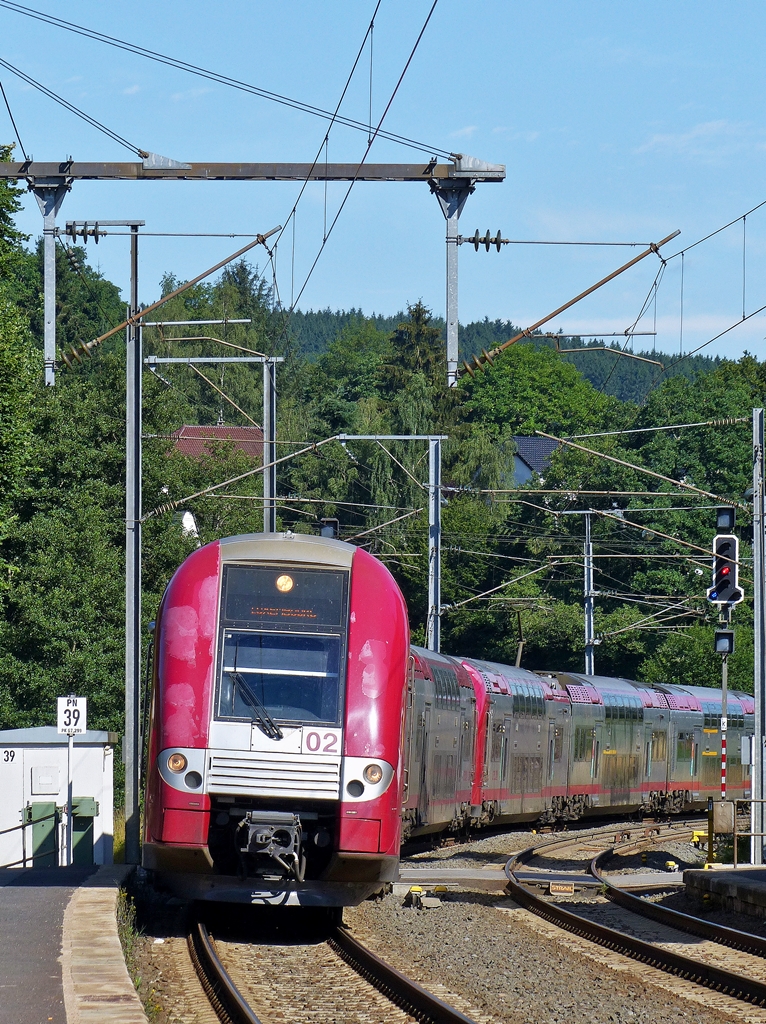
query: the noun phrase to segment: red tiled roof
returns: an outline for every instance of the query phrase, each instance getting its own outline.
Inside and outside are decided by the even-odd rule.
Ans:
[[[176,450],[185,455],[198,459],[215,451],[221,442],[233,442],[234,449],[261,463],[263,455],[263,433],[260,427],[185,425],[173,433]]]

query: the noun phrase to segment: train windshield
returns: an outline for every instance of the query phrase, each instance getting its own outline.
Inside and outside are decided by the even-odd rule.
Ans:
[[[341,644],[339,635],[303,634],[225,630],[223,637],[222,666],[218,705],[218,717],[260,721],[264,716],[280,723],[310,723],[339,724]]]

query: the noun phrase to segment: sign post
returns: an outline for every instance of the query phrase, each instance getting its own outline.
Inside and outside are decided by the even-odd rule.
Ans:
[[[67,815],[66,848],[66,866],[71,866],[73,853],[72,805],[73,799],[73,747],[74,735],[85,733],[87,726],[87,698],[81,697],[69,696],[57,698],[57,733],[68,735],[67,778]]]

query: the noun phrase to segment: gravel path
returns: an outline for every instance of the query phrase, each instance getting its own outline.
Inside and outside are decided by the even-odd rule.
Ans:
[[[442,907],[424,912],[403,907],[401,899],[390,895],[345,912],[344,918],[360,939],[396,967],[433,990],[435,984],[461,997],[468,1013],[478,1021],[512,1022],[516,1024],[605,1024],[689,1024],[700,1019],[700,1007],[656,987],[629,969],[616,973],[574,951],[568,936],[562,934],[560,941],[549,939],[523,921],[524,915],[509,899],[486,894],[460,892],[443,894]],[[704,1012],[705,1024],[744,1019],[711,1007]]]

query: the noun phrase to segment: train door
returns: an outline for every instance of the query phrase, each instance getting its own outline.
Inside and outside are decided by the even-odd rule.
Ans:
[[[593,751],[591,777],[594,788],[591,797],[591,803],[597,806],[599,803],[599,795],[601,787],[600,782],[601,753],[603,746],[603,723],[596,722],[594,730]]]
[[[493,723],[493,708],[491,698],[488,702],[485,719],[485,740],[484,763],[483,789],[492,788],[493,774],[492,758],[493,736],[494,732]]]
[[[701,727],[695,727],[693,731],[693,739],[691,755],[691,783],[690,787],[693,801],[700,799],[700,765],[702,746],[702,731]]]
[[[410,794],[410,781],[409,777],[412,764],[413,733],[415,728],[416,715],[414,705],[414,657],[410,655],[408,667],[407,688],[404,723],[404,764],[402,786],[402,807],[406,807]]]
[[[550,788],[551,797],[566,798],[567,773],[567,762],[564,756],[564,737],[565,729],[563,720],[557,722],[553,719],[549,719],[548,746],[548,779],[547,783]]]
[[[514,804],[517,796],[512,790],[511,784],[513,760],[514,730],[513,717],[507,716],[503,718],[502,735],[500,781],[502,810],[506,813],[515,810]]]
[[[418,809],[420,824],[427,824],[430,819],[430,792],[428,783],[429,777],[429,738],[431,734],[431,705],[426,703],[421,716],[421,733],[419,743],[422,754],[420,764],[420,779]]]

